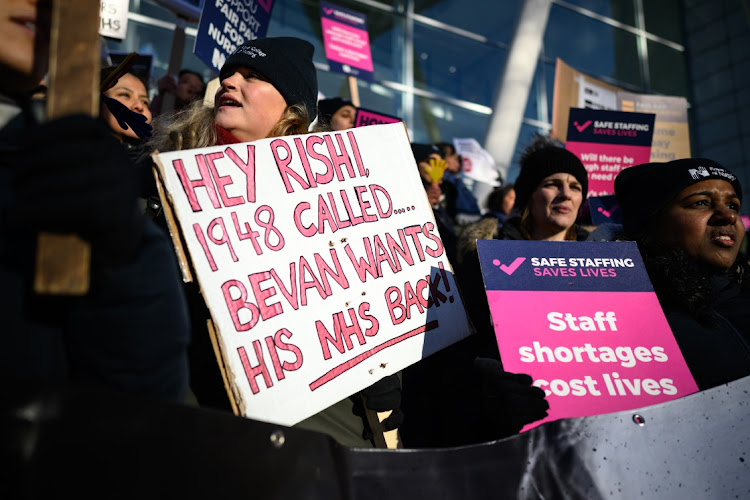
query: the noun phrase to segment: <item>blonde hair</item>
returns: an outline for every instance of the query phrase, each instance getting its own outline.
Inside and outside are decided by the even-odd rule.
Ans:
[[[154,126],[154,133],[149,142],[149,149],[163,152],[206,147],[217,145],[218,136],[214,122],[214,108],[206,106],[202,99],[194,102],[185,109],[165,119],[156,119]],[[296,104],[287,107],[281,117],[268,134],[267,138],[308,133],[309,119],[305,106],[300,104]]]

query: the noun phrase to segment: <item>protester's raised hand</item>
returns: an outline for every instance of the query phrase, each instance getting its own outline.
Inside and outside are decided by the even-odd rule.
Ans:
[[[3,161],[13,168],[13,202],[8,212],[8,221],[23,230],[68,233],[77,233],[91,242],[94,259],[101,258],[110,263],[126,262],[132,256],[141,239],[144,221],[137,208],[138,183],[135,169],[124,150],[111,135],[107,126],[99,120],[83,115],[73,115],[50,121],[28,131],[18,150],[4,154]]]
[[[482,407],[486,434],[488,439],[497,439],[516,434],[526,425],[546,417],[549,404],[546,400],[544,391],[532,385],[533,380],[528,374],[518,374],[504,371],[500,361],[494,359],[477,357],[474,361],[473,368],[480,378],[482,386]]]

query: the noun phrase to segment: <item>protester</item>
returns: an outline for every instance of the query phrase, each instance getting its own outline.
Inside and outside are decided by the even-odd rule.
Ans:
[[[103,91],[100,117],[108,126],[113,136],[120,142],[135,166],[139,181],[139,203],[143,212],[153,218],[160,214],[161,206],[144,140],[151,134],[152,113],[149,109],[149,100],[146,79],[138,72],[131,69],[118,77],[114,82],[110,82],[107,89]],[[105,85],[110,78],[114,78],[117,67],[106,67],[101,69],[101,84]],[[125,120],[123,109],[118,107],[113,100],[123,105],[126,110],[141,116],[140,120],[130,119],[130,126]]]
[[[119,77],[112,87],[104,91],[105,96],[117,100],[133,112],[141,114],[145,117],[144,122],[150,124],[152,120],[152,114],[149,108],[150,99],[148,95],[147,84],[141,75],[132,70]],[[135,144],[140,144],[143,140],[132,127],[124,128],[120,121],[103,102],[100,116],[107,124],[115,137],[122,143]],[[106,67],[101,70],[101,82],[105,81],[116,69],[116,67]]]
[[[452,221],[457,235],[461,232],[464,227],[471,223],[475,222],[481,218],[481,212],[476,198],[464,182],[462,172],[462,159],[458,154],[454,145],[446,142],[440,142],[436,144],[446,162],[446,168],[441,185],[441,189],[445,195],[445,204],[446,210]]]
[[[338,131],[353,128],[356,112],[356,108],[351,101],[338,97],[333,98],[318,100],[318,119],[314,129],[316,131]]]
[[[428,201],[432,207],[438,231],[441,237],[449,261],[453,264],[456,258],[457,235],[451,218],[443,203],[444,197],[441,187],[441,182],[445,174],[447,166],[437,146],[430,144],[412,143],[411,148],[427,195]]]
[[[190,334],[185,301],[172,246],[163,233],[137,211],[137,179],[133,165],[103,122],[90,116],[72,115],[42,123],[44,100],[29,100],[48,66],[51,2],[14,2],[0,0],[0,24],[3,35],[0,54],[0,208],[3,214],[0,224],[0,315],[3,319],[0,373],[23,384],[28,379],[51,384],[68,383],[101,385],[103,391],[126,390],[183,402],[188,388],[187,348]],[[76,234],[91,243],[90,289],[84,297],[39,295],[34,292],[36,241],[40,232]],[[36,20],[31,29],[28,20]]]
[[[487,198],[487,204],[488,212],[482,217],[493,217],[497,219],[497,226],[499,231],[507,217],[511,212],[515,203],[516,196],[514,184],[510,183],[494,188]]]
[[[498,218],[489,216],[466,228],[459,239],[458,248],[458,283],[464,297],[467,310],[488,350],[495,356],[497,349],[476,246],[477,239],[575,241],[585,240],[589,232],[575,224],[578,213],[585,199],[588,185],[586,170],[580,160],[572,153],[554,144],[546,136],[538,136],[526,149],[520,161],[521,169],[514,185],[516,196],[513,211],[498,229]]]
[[[615,194],[622,210],[624,232],[614,238],[618,240],[631,240],[637,243],[653,286],[677,342],[700,389],[706,389],[750,375],[750,268],[746,257],[739,252],[746,231],[739,214],[743,194],[739,181],[734,174],[710,159],[696,158],[638,165],[625,169],[615,178]]]
[[[157,81],[158,94],[154,98],[150,106],[150,110],[154,117],[163,113],[170,114],[183,110],[193,102],[202,98],[205,91],[206,85],[202,75],[195,71],[188,69],[183,69],[179,71],[176,81],[173,75],[165,75]],[[162,109],[164,106],[165,97],[168,93],[174,95],[174,102],[171,110]]]
[[[418,448],[467,445],[506,437],[519,432],[526,424],[545,417],[548,405],[542,390],[533,386],[529,375],[504,372],[497,354],[485,347],[483,337],[473,335],[438,352],[403,370],[403,410],[408,416],[400,430],[405,446]],[[440,188],[435,175],[430,173],[446,167],[436,145],[413,143],[412,150],[425,186],[449,260],[455,257],[455,237],[449,219],[439,205]]]
[[[201,102],[192,105],[184,112],[157,127],[151,146],[160,152],[254,141],[266,138],[307,133],[310,122],[316,115],[317,78],[313,60],[314,45],[298,38],[280,37],[256,39],[247,42],[229,56],[220,71],[220,86],[216,94],[213,107],[207,107]],[[229,402],[205,324],[210,315],[197,288],[188,288],[196,340],[191,352],[192,386],[200,405],[228,410]],[[298,426],[327,433],[343,445],[372,446],[360,395],[356,394],[339,402],[328,409],[302,422]],[[381,380],[362,393],[368,397],[368,407],[375,411],[393,410],[392,415],[382,423],[389,429],[398,427],[403,420],[403,414],[400,410],[400,383],[396,374]]]

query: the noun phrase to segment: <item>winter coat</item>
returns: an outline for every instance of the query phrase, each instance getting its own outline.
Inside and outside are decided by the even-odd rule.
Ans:
[[[127,262],[116,265],[102,265],[95,258],[91,261],[89,293],[81,297],[43,296],[36,294],[33,289],[37,233],[9,224],[4,217],[0,219],[0,317],[4,318],[1,331],[0,370],[4,376],[48,381],[52,383],[92,383],[113,389],[140,392],[175,401],[184,401],[189,386],[187,356],[190,335],[187,308],[172,244],[163,232],[147,219],[135,256]],[[17,142],[35,121],[28,113],[29,101],[14,101],[2,95],[3,111],[0,115],[0,155],[17,149]],[[11,182],[13,170],[19,167],[0,160],[0,211],[5,212],[14,204],[15,193]]]

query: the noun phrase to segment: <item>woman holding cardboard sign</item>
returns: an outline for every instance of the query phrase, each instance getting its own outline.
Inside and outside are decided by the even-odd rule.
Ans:
[[[739,214],[743,190],[734,174],[712,160],[697,158],[639,165],[623,170],[615,179],[615,192],[622,211],[624,232],[614,239],[636,241],[658,298],[681,350],[699,387],[705,389],[750,375],[750,273],[747,258],[739,252],[746,231]]]
[[[589,233],[575,223],[586,196],[588,182],[586,170],[582,163],[574,154],[559,146],[553,139],[545,136],[538,136],[527,148],[520,161],[521,169],[514,186],[516,196],[513,210],[499,228],[497,217],[486,217],[466,228],[459,239],[458,248],[458,272],[459,284],[466,299],[467,307],[479,332],[485,332],[488,351],[495,355],[496,346],[476,248],[476,239],[583,241]]]
[[[197,102],[165,123],[157,125],[152,147],[160,152],[257,141],[265,138],[305,134],[316,115],[317,77],[312,57],[314,48],[309,42],[296,38],[283,37],[250,40],[237,49],[226,61],[220,72],[220,86],[216,94],[213,107],[206,107],[202,101]],[[188,289],[194,330],[194,344],[192,350],[192,387],[201,405],[229,410],[229,402],[206,328],[206,321],[210,316],[198,289]],[[296,425],[332,435],[340,444],[363,447],[369,446],[371,437],[360,395],[348,398]],[[400,409],[400,382],[397,375],[385,378],[361,392],[367,399],[368,408],[377,411],[393,410],[392,414],[382,422],[387,431],[397,428],[404,419]]]

